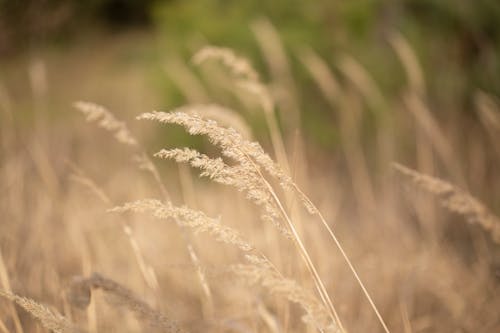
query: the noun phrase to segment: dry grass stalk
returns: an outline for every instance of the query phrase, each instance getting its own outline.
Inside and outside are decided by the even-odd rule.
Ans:
[[[441,204],[450,211],[458,214],[464,216],[467,221],[472,224],[477,224],[489,232],[495,242],[500,243],[500,219],[494,214],[478,200],[465,191],[443,180],[423,174],[399,164],[392,165],[397,171],[406,177],[417,186],[432,194],[436,195],[439,199]]]
[[[196,53],[193,57],[193,62],[198,65],[208,60],[216,60],[220,61],[223,65],[230,69],[233,75],[254,81],[258,81],[260,79],[258,74],[248,60],[242,57],[236,55],[232,49],[228,48],[219,47],[211,46],[206,46]]]
[[[50,309],[43,305],[38,303],[31,299],[19,296],[10,292],[0,290],[0,296],[1,296],[14,302],[28,312],[40,322],[43,327],[56,333],[71,333],[82,332],[77,328],[65,317],[55,310]]]
[[[335,107],[341,94],[341,88],[328,65],[322,58],[311,49],[305,47],[299,54],[300,59],[303,64],[310,73],[316,84],[331,106]]]
[[[120,213],[129,211],[136,212],[147,212],[156,218],[163,219],[173,218],[179,226],[192,228],[197,232],[207,232],[215,237],[217,241],[233,245],[246,252],[253,250],[253,246],[244,240],[237,231],[221,224],[219,218],[211,218],[199,211],[193,210],[187,207],[176,207],[170,202],[162,203],[161,201],[152,199],[146,199],[128,203],[122,206],[111,209],[110,212],[116,212]]]
[[[87,102],[79,101],[74,103],[74,107],[81,111],[85,115],[88,122],[97,122],[98,125],[104,129],[113,132],[116,139],[121,143],[132,146],[137,146],[137,142],[131,134],[129,130],[124,122],[120,121],[108,110],[102,106],[93,103]]]
[[[120,284],[108,278],[101,276],[100,274],[94,273],[91,277],[87,278],[78,277],[74,279],[72,284],[68,292],[68,298],[71,303],[78,307],[85,308],[90,303],[91,293],[91,289],[99,289],[103,291],[110,297],[108,300],[111,305],[122,306],[134,313],[138,320],[145,322],[152,328],[160,329],[165,332],[180,333],[186,332],[180,328],[175,322],[156,310],[152,308],[131,291]]]
[[[482,91],[477,91],[474,97],[474,100],[482,125],[486,128],[494,150],[495,150],[498,156],[500,156],[500,146],[498,143],[500,136],[500,105],[498,101],[493,96],[486,93]]]
[[[298,303],[304,308],[308,315],[305,317],[306,321],[313,324],[321,330],[325,332],[329,332],[326,328],[330,327],[330,332],[337,332],[338,330],[334,320],[322,303],[318,301],[314,295],[301,288],[295,281],[283,278],[282,276],[264,256],[245,256],[250,263],[249,265],[237,265],[233,266],[232,271],[238,275],[250,279],[252,284],[259,283],[268,288],[274,293],[280,294],[286,296],[290,301]],[[124,212],[128,211],[141,212],[148,212],[153,216],[160,219],[173,218],[182,226],[194,228],[195,232],[207,232],[215,236],[217,241],[233,245],[245,252],[254,251],[254,247],[241,237],[238,232],[231,228],[221,225],[219,220],[208,217],[200,211],[196,211],[185,207],[175,207],[169,203],[164,204],[156,200],[143,200],[129,203],[121,207],[117,207],[111,210],[113,212]]]
[[[419,62],[415,53],[410,45],[407,41],[402,34],[396,32],[390,37],[389,41],[391,45],[395,51],[401,62],[405,70],[409,85],[410,90],[416,93],[421,97],[425,96],[425,83],[423,74]]]
[[[202,104],[198,105],[194,104],[195,105],[191,105],[192,109],[191,111],[187,110],[187,114],[197,114],[206,119],[212,119],[216,121],[220,124],[226,127],[232,127],[246,139],[252,139],[252,132],[251,128],[247,125],[244,119],[235,111],[231,109],[215,104]]]
[[[190,115],[182,111],[191,110],[190,106],[178,108],[178,112],[167,113],[163,112],[146,113],[141,115],[138,119],[150,119],[165,123],[177,124],[185,127],[191,135],[206,135],[212,143],[222,149],[221,154],[239,164],[233,167],[228,167],[221,158],[214,159],[190,149],[161,150],[156,156],[164,158],[172,158],[179,162],[188,162],[193,166],[203,170],[202,176],[207,176],[216,181],[225,184],[235,186],[238,190],[246,192],[248,198],[263,208],[263,218],[273,223],[285,236],[289,237],[286,229],[281,226],[278,220],[282,214],[279,209],[269,185],[261,175],[260,167],[264,168],[269,174],[278,179],[286,187],[290,188],[291,179],[264,151],[258,143],[248,141],[232,128],[224,128],[218,125],[215,121],[203,119],[196,115]]]
[[[124,232],[127,237],[133,251],[140,270],[143,277],[148,286],[154,291],[158,291],[158,282],[153,268],[148,264],[147,264],[137,241],[134,236],[130,225],[124,222],[122,226]],[[77,167],[74,163],[68,162],[70,167],[73,172],[71,179],[87,188],[99,198],[107,205],[112,205],[112,201],[102,188],[97,185],[94,180],[89,177],[83,170]]]
[[[245,282],[252,285],[259,284],[268,289],[271,293],[286,297],[289,301],[299,304],[307,314],[301,319],[306,323],[312,325],[322,332],[341,332],[340,328],[322,302],[317,299],[314,294],[301,287],[296,281],[284,277],[264,258],[248,255],[246,257],[248,264],[242,264],[234,265],[230,268],[236,275],[244,279]]]
[[[252,193],[248,191],[250,198],[259,203],[259,194],[264,194],[264,207],[271,209],[264,216],[273,219],[279,216],[285,222],[314,281],[322,300],[328,307],[332,315],[342,328],[341,322],[325,287],[295,226],[271,184],[266,179],[261,170],[262,168],[275,179],[279,180],[281,187],[287,192],[291,191],[298,195],[301,201],[311,214],[318,216],[321,222],[338,248],[364,293],[385,331],[389,332],[388,328],[359,276],[332,230],[318,209],[283,170],[266,154],[258,143],[245,141],[234,129],[226,129],[219,126],[215,121],[207,120],[181,112],[157,112],[141,114],[137,119],[146,119],[155,120],[164,123],[176,124],[185,127],[191,135],[206,135],[212,143],[222,149],[222,154],[238,163],[237,170],[248,179],[254,179],[248,184],[255,184],[255,177],[260,181],[256,198],[252,198]],[[176,149],[168,151],[161,151],[158,155],[167,158],[174,158],[180,162],[189,162],[205,171],[202,175],[213,176],[214,180],[221,174],[221,170],[228,170],[222,159],[212,159],[195,151],[188,149],[183,150]],[[248,185],[242,184],[242,188]]]
[[[98,126],[113,133],[115,138],[118,142],[132,147],[136,149],[133,157],[139,168],[149,172],[153,177],[164,197],[169,198],[169,194],[162,182],[157,169],[148,156],[141,147],[124,122],[117,119],[114,114],[104,107],[90,102],[79,101],[74,103],[74,107],[80,111],[85,115],[88,122],[97,122]]]
[[[424,132],[436,150],[443,163],[446,165],[450,172],[454,173],[458,179],[462,179],[460,169],[456,163],[457,159],[454,154],[452,146],[440,127],[438,122],[435,118],[423,99],[413,92],[409,92],[404,95],[404,101],[408,109],[414,116],[419,126]]]
[[[493,96],[491,96],[484,92],[480,91],[475,94],[475,100],[480,116],[481,120],[483,124],[486,128],[490,128],[500,134],[500,109],[499,105]]]
[[[257,41],[258,45],[269,68],[272,74],[273,80],[273,94],[275,98],[280,106],[281,110],[286,110],[286,115],[282,118],[288,128],[300,128],[300,113],[297,89],[294,82],[285,48],[281,40],[279,33],[274,25],[267,18],[260,18],[251,23],[251,29]]]
[[[360,63],[350,56],[344,55],[339,64],[339,68],[343,73],[353,84],[361,93],[367,101],[369,103],[375,108],[385,105],[385,100],[382,93],[374,80],[366,70]]]
[[[194,63],[199,64],[210,59],[221,61],[233,74],[237,79],[238,86],[255,95],[258,99],[264,112],[274,150],[277,158],[289,175],[290,171],[289,164],[284,144],[278,124],[276,120],[275,109],[273,100],[266,86],[260,81],[257,73],[253,68],[248,60],[243,57],[238,56],[230,49],[211,46],[206,46],[196,53],[193,59]]]
[[[73,172],[70,176],[70,179],[83,186],[90,190],[91,192],[105,204],[111,204],[111,200],[101,187],[100,187],[80,168],[76,164],[72,162],[68,161],[68,165]]]
[[[158,157],[168,159],[173,159],[179,163],[189,163],[191,166],[202,170],[200,176],[207,177],[216,182],[234,187],[240,191],[245,192],[248,199],[258,205],[262,207],[262,219],[271,223],[287,238],[292,238],[289,232],[280,222],[280,213],[265,182],[254,169],[248,166],[249,163],[242,164],[235,166],[229,166],[220,158],[211,158],[194,150],[188,148],[180,149],[162,150],[154,155]]]
[[[279,180],[282,187],[286,190],[295,191],[301,195],[303,203],[310,203],[286,173],[266,154],[258,143],[245,141],[234,129],[226,129],[221,127],[214,121],[206,120],[180,112],[166,113],[162,112],[144,113],[138,119],[150,119],[165,123],[183,125],[191,135],[206,135],[212,143],[222,149],[222,154],[238,163],[237,167],[243,178],[250,179],[248,184],[239,184],[242,188],[257,183],[258,187],[250,187],[247,191],[247,196],[258,204],[263,204],[265,211],[264,218],[274,220],[280,217],[287,226],[312,277],[323,301],[328,307],[333,318],[340,324],[340,320],[326,289],[295,226],[274,189],[261,172],[261,167],[273,177]],[[174,150],[164,152],[163,156],[168,158],[172,155],[180,161],[196,160],[200,157],[199,152],[189,150]],[[202,162],[196,164],[207,165],[217,172],[227,169],[221,159],[215,160],[201,155]],[[310,205],[311,210],[317,211],[314,206]]]
[[[0,286],[7,292],[11,293],[12,291],[6,265],[5,264],[2,253],[1,248],[0,251]],[[19,333],[23,333],[23,329],[17,312],[15,307],[12,305],[10,305],[10,310],[12,318],[14,322],[16,332]]]
[[[107,130],[115,133],[115,137],[118,142],[134,147],[136,151],[133,157],[139,168],[150,173],[155,181],[165,201],[170,201],[170,194],[162,181],[158,170],[144,150],[128,129],[123,122],[119,121],[110,111],[103,107],[92,103],[84,102],[76,102],[75,107],[87,115],[87,121],[95,121],[100,119],[99,126]],[[142,273],[147,283],[153,290],[157,290],[158,286],[155,273],[153,268],[146,264],[143,256],[131,232],[130,227],[124,225],[124,230],[129,239],[135,254]],[[188,250],[191,254],[190,257],[195,266],[200,264],[193,258],[197,257],[187,235],[183,234]],[[203,276],[201,269],[198,274],[202,288],[205,292],[207,285],[206,280]],[[207,301],[209,305],[213,303],[211,297],[211,293],[207,293]],[[117,131],[122,134],[119,135],[115,132]]]
[[[170,203],[162,203],[157,200],[143,200],[129,203],[121,207],[117,207],[111,210],[113,212],[125,212],[129,211],[140,212],[149,212],[152,216],[162,219],[173,218],[180,226],[193,228],[197,232],[207,232],[214,236],[217,241],[232,245],[245,252],[255,251],[255,248],[249,243],[235,230],[229,227],[221,225],[220,220],[211,218],[199,211],[193,210],[186,207],[175,207]],[[315,318],[314,322],[318,321],[318,313],[328,316],[328,321],[334,320],[329,313],[319,301],[313,295],[309,295],[306,291],[302,290],[296,282],[282,278],[281,275],[264,255],[260,254],[257,256],[253,255],[245,256],[252,265],[236,265],[232,270],[240,276],[245,276],[245,269],[239,269],[239,267],[252,269],[256,271],[260,270],[263,278],[261,282],[266,287],[272,287],[272,291],[283,294],[289,293],[288,298],[292,301],[302,303],[308,314]],[[266,274],[272,271],[272,274]],[[210,290],[207,285],[208,292]]]

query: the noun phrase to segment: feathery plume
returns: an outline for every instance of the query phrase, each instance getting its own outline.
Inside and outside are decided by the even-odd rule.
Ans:
[[[73,104],[75,108],[79,110],[85,115],[88,122],[96,122],[102,128],[114,133],[115,138],[121,143],[132,146],[137,146],[138,144],[134,137],[131,134],[129,130],[124,122],[120,121],[108,110],[102,106],[92,103],[88,102],[78,101]]]
[[[303,288],[294,280],[283,277],[280,272],[273,267],[267,259],[257,256],[247,255],[246,258],[249,264],[239,264],[231,266],[231,271],[251,285],[259,284],[268,289],[271,293],[286,297],[290,301],[299,304],[307,314],[301,319],[306,323],[312,325],[322,332],[340,332],[339,327],[323,304],[314,295],[314,294]]]
[[[193,228],[196,233],[207,232],[216,237],[216,240],[225,243],[234,245],[243,251],[247,252],[253,250],[253,247],[241,237],[239,233],[232,228],[222,225],[219,218],[210,218],[200,211],[194,210],[184,206],[180,207],[176,207],[170,202],[162,203],[161,201],[152,199],[145,199],[127,203],[122,206],[114,208],[108,211],[120,213],[129,211],[136,212],[149,212],[154,218],[164,219],[173,218],[179,226]]]
[[[406,177],[417,186],[428,192],[437,196],[442,206],[450,211],[458,214],[464,216],[467,221],[472,224],[477,224],[490,233],[495,242],[500,243],[500,219],[492,213],[478,200],[465,191],[443,180],[423,174],[394,162],[393,166],[398,172]]]
[[[56,333],[77,333],[82,331],[77,328],[65,317],[55,310],[50,309],[43,305],[29,298],[19,296],[10,292],[2,291],[0,289],[0,296],[1,296],[14,302],[28,312],[40,322],[43,327]]]
[[[258,73],[255,71],[247,59],[236,55],[232,49],[228,48],[212,46],[206,46],[200,50],[193,56],[192,61],[198,65],[208,60],[217,60],[222,62],[226,67],[230,69],[233,75],[245,78],[250,80],[257,81],[259,77]]]

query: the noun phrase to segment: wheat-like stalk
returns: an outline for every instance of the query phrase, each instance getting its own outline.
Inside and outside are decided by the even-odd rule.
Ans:
[[[170,199],[170,194],[162,181],[158,170],[148,155],[132,134],[124,123],[116,118],[113,113],[108,110],[104,107],[90,102],[77,102],[73,105],[86,115],[88,121],[97,121],[99,126],[113,133],[118,142],[133,147],[135,151],[133,155],[133,158],[139,168],[150,173],[157,185],[165,201]],[[131,232],[131,228],[127,225],[124,225],[124,230],[128,238],[136,256],[141,271],[147,283],[153,290],[157,289],[158,285],[153,269],[147,265],[136,240]],[[199,265],[196,252],[190,243],[188,236],[183,234],[186,242],[186,246],[190,254],[190,258],[195,266]],[[199,270],[200,283],[204,291],[207,291],[208,285],[202,271]],[[210,291],[206,292],[208,304],[213,303]],[[85,182],[85,177],[79,178]]]
[[[229,48],[220,47],[212,46],[205,46],[194,55],[192,60],[196,64],[200,64],[208,60],[212,59],[221,61],[226,67],[230,69],[233,75],[241,77],[247,79],[255,81],[259,80],[259,74],[255,71],[253,67],[248,60],[235,54],[233,50]]]
[[[92,289],[99,289],[105,292],[110,297],[106,300],[114,306],[121,306],[126,308],[132,312],[140,321],[147,323],[150,327],[160,329],[166,332],[177,333],[185,333],[186,331],[178,327],[177,323],[170,319],[160,312],[154,309],[136,295],[132,291],[113,280],[105,277],[97,273],[93,273],[89,278],[78,277],[74,278],[67,293],[69,301],[74,305],[78,307],[85,308],[90,302],[91,293]]]
[[[490,233],[495,242],[500,243],[500,219],[478,200],[465,191],[443,180],[424,174],[396,163],[392,165],[398,172],[408,178],[412,183],[426,191],[437,196],[440,202],[446,209],[463,216],[470,223],[479,225]]]
[[[310,213],[317,216],[338,248],[358,283],[384,329],[388,333],[389,330],[375,304],[354,267],[333,231],[317,208],[292,180],[290,176],[267,154],[257,142],[250,142],[246,140],[232,128],[228,129],[218,126],[217,122],[210,120],[205,120],[195,115],[189,115],[182,111],[186,108],[181,108],[169,113],[157,111],[140,115],[137,119],[145,119],[154,120],[164,123],[181,125],[192,135],[205,135],[215,145],[221,148],[222,155],[239,164],[238,171],[253,181],[249,184],[259,184],[260,193],[264,193],[264,208],[271,210],[263,216],[272,219],[280,217],[287,227],[314,281],[322,300],[328,307],[332,316],[339,324],[342,330],[342,325],[331,299],[289,214],[284,207],[275,190],[266,178],[263,171],[279,181],[280,185],[285,192],[290,191],[296,194]],[[221,160],[215,160],[199,154],[195,151],[189,150],[160,151],[159,156],[176,159],[180,161],[189,161],[198,167],[205,164],[209,166],[205,171],[213,167],[215,173],[227,169]],[[211,176],[210,171],[206,175]]]
[[[252,284],[258,283],[267,288],[272,292],[286,297],[292,302],[300,304],[307,314],[303,319],[308,323],[313,324],[323,332],[339,332],[338,326],[327,309],[314,295],[300,286],[296,281],[285,278],[281,274],[264,255],[257,253],[256,249],[235,230],[221,224],[219,219],[210,218],[202,212],[184,207],[175,207],[170,202],[164,203],[157,200],[148,199],[124,204],[123,206],[114,208],[110,211],[119,213],[128,211],[139,212],[147,212],[159,219],[173,218],[180,226],[192,228],[196,232],[206,232],[214,236],[217,241],[234,246],[243,251],[248,253],[252,251],[258,254],[245,256],[248,264],[233,265],[230,270]],[[86,294],[81,298],[86,299]]]
[[[236,85],[255,95],[262,108],[271,138],[272,144],[277,158],[288,174],[290,171],[289,164],[282,136],[276,119],[274,102],[268,89],[260,80],[258,74],[247,59],[234,53],[231,49],[213,46],[206,46],[197,52],[193,57],[193,62],[198,65],[208,60],[217,60],[227,67],[236,78]]]
[[[80,101],[74,103],[74,107],[81,111],[85,115],[88,122],[97,122],[98,125],[104,129],[113,132],[116,139],[120,142],[127,145],[133,146],[137,146],[137,141],[131,134],[128,128],[124,122],[120,121],[108,110],[102,106],[93,103]]]
[[[166,113],[162,112],[147,113],[140,115],[137,119],[150,119],[165,123],[177,124],[185,127],[191,135],[206,135],[213,144],[221,148],[223,155],[237,163],[235,167],[229,167],[220,159],[212,159],[195,151],[187,149],[162,150],[156,155],[163,158],[172,158],[180,162],[187,162],[204,171],[203,176],[208,176],[219,182],[234,186],[240,190],[245,191],[248,198],[263,207],[263,218],[272,222],[287,238],[291,235],[281,226],[278,220],[282,214],[277,204],[273,198],[273,194],[269,185],[261,175],[261,167],[274,177],[279,179],[284,187],[291,188],[291,179],[264,151],[258,143],[245,140],[238,132],[231,128],[224,128],[220,126],[214,120],[206,120],[195,114],[188,114],[181,111],[192,110],[190,106],[179,108],[177,112]]]
[[[160,219],[165,219],[170,218],[174,219],[179,226],[193,228],[195,232],[207,232],[215,237],[217,241],[233,245],[246,252],[250,251],[255,248],[241,237],[239,233],[233,229],[221,224],[219,218],[213,218],[209,217],[200,211],[194,210],[184,206],[180,207],[175,206],[170,202],[162,203],[161,201],[152,199],[146,199],[128,203],[122,206],[116,207],[108,211],[120,213],[129,211],[138,212],[148,212],[153,216]]]
[[[213,144],[221,148],[223,155],[239,164],[243,173],[250,178],[256,178],[261,185],[259,193],[265,193],[264,208],[271,208],[264,216],[269,219],[280,217],[288,228],[313,279],[323,302],[328,306],[332,317],[340,324],[340,320],[326,289],[295,226],[273,187],[264,176],[262,169],[279,181],[283,189],[298,192],[305,203],[310,203],[288,175],[264,151],[258,143],[246,141],[233,129],[221,128],[215,121],[200,119],[202,118],[177,111],[168,113],[162,112],[145,113],[139,116],[138,119],[149,119],[161,122],[181,125],[192,135],[206,135]],[[314,205],[310,205],[311,212],[318,212]],[[179,151],[174,154],[181,156],[183,151]],[[187,154],[192,154],[192,151],[187,151]],[[336,239],[337,246],[341,246]],[[328,227],[324,220],[324,226]],[[219,160],[217,165],[221,165]],[[252,180],[254,184],[257,180]]]
[[[47,308],[47,307],[29,298],[19,296],[10,292],[0,290],[0,296],[1,296],[14,302],[28,312],[40,322],[43,327],[56,333],[77,333],[82,331],[77,328],[65,317],[55,310]]]
[[[216,121],[220,124],[226,127],[232,127],[246,139],[252,139],[252,132],[251,128],[247,125],[245,121],[237,112],[233,110],[220,105],[214,104],[198,104],[200,105],[192,104],[192,110],[187,110],[187,114],[196,114],[200,115],[203,119],[212,119]]]
[[[299,304],[307,314],[302,319],[305,323],[310,324],[317,328],[321,332],[329,332],[333,333],[342,332],[337,323],[332,319],[329,312],[322,302],[317,299],[315,295],[302,287],[294,280],[283,277],[281,273],[273,267],[271,263],[264,258],[247,254],[246,259],[248,263],[244,264],[231,265],[230,270],[240,277],[247,283],[251,285],[259,284],[266,288],[272,293],[286,298],[291,302]]]

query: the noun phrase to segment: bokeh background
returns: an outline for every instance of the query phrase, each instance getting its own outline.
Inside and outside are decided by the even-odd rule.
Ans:
[[[193,332],[315,332],[300,322],[300,309],[275,296],[239,287],[223,268],[242,258],[206,236],[187,236],[172,226],[151,224],[145,216],[125,218],[134,238],[123,232],[122,218],[105,213],[111,206],[135,199],[162,196],[153,179],[134,166],[129,148],[115,142],[109,132],[87,123],[72,103],[81,100],[102,104],[129,127],[150,156],[161,148],[190,146],[215,155],[219,152],[205,138],[189,136],[179,127],[153,125],[135,120],[136,115],[154,110],[170,110],[183,105],[217,103],[234,111],[235,120],[278,161],[287,163],[295,180],[325,214],[365,282],[392,332],[494,332],[500,329],[500,249],[491,232],[469,218],[466,203],[458,202],[449,212],[432,193],[421,191],[394,171],[393,161],[445,180],[474,196],[493,217],[500,213],[500,4],[495,0],[458,1],[446,0],[273,1],[89,0],[0,0],[0,286],[54,307],[88,332],[147,331],[130,313],[111,307],[97,296],[86,311],[72,309],[64,295],[71,278],[99,272],[132,289],[148,303],[177,319],[183,327]],[[242,231],[287,274],[313,290],[298,254],[268,226],[262,225],[254,207],[235,191],[198,178],[195,172],[171,162],[154,160],[173,201],[203,210]],[[317,224],[302,216],[302,234],[349,332],[382,332],[381,326],[332,242]],[[196,65],[192,57],[207,44],[229,48],[252,63],[275,102],[274,116],[288,157],[278,156],[268,121],[255,96],[239,88],[229,70],[215,60]],[[27,313],[5,301],[0,301],[0,329],[15,333],[44,331]],[[202,266],[212,294],[209,299],[196,274]],[[156,272],[156,285],[146,278],[140,259]],[[196,265],[184,244],[185,240],[199,257]]]

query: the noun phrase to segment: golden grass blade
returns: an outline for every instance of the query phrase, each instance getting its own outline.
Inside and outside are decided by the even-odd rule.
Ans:
[[[85,115],[88,122],[97,122],[98,126],[109,131],[113,133],[117,141],[124,144],[132,146],[137,146],[137,141],[132,135],[128,128],[124,122],[120,121],[108,110],[102,106],[93,103],[81,101],[77,101],[72,105]]]
[[[254,247],[244,240],[238,232],[233,229],[221,224],[219,219],[215,218],[211,218],[199,211],[193,210],[187,207],[176,207],[170,202],[162,203],[161,201],[152,199],[145,199],[127,203],[109,210],[109,212],[123,213],[128,211],[137,212],[147,212],[156,218],[163,219],[173,218],[177,222],[179,226],[192,228],[197,232],[207,232],[215,236],[217,241],[233,245],[246,252],[253,250]]]
[[[249,264],[240,264],[231,266],[231,271],[241,278],[250,285],[259,284],[268,289],[271,293],[286,297],[289,301],[299,304],[307,314],[302,319],[305,323],[310,324],[322,332],[328,332],[335,333],[343,331],[336,321],[332,319],[331,315],[322,302],[318,301],[314,294],[304,289],[293,280],[285,278],[264,259],[254,256],[247,255],[246,258]]]
[[[489,232],[494,241],[500,244],[500,219],[478,200],[468,193],[449,183],[440,179],[423,174],[394,162],[393,166],[398,172],[407,178],[418,187],[438,197],[439,200],[443,207],[464,217],[469,223],[479,225],[484,229]]]
[[[247,124],[244,118],[235,111],[231,109],[215,104],[191,104],[192,110],[185,110],[189,114],[199,114],[202,118],[215,120],[223,126],[227,127],[231,127],[241,134],[244,138],[249,140],[252,139],[252,130]]]
[[[170,194],[161,179],[159,171],[141,146],[129,130],[125,123],[119,120],[107,109],[97,104],[86,102],[77,102],[73,105],[87,116],[87,121],[92,122],[97,122],[99,126],[115,134],[115,139],[120,143],[131,146],[137,150],[134,155],[134,159],[140,169],[145,170],[151,174],[157,185],[165,201],[170,200]],[[158,284],[154,270],[151,266],[147,265],[129,226],[124,225],[124,230],[129,239],[143,276],[150,287],[154,290],[158,290]],[[199,265],[194,260],[196,254],[187,235],[183,234],[189,252],[193,253],[190,257],[194,265]],[[200,284],[205,291],[208,286],[201,270],[198,275],[200,279]],[[214,303],[208,293],[208,304]]]
[[[228,168],[221,159],[211,159],[193,150],[187,149],[177,149],[159,152],[159,155],[166,158],[174,158],[179,162],[189,162],[205,171],[207,175],[214,179],[220,176],[221,172],[231,172],[235,167],[240,174],[241,181],[230,179],[226,181],[224,177],[220,180],[241,189],[247,191],[247,195],[258,204],[262,204],[266,211],[265,217],[273,221],[280,218],[285,222],[312,277],[321,297],[331,312],[332,319],[336,320],[341,327],[339,318],[328,293],[294,224],[275,191],[261,171],[261,167],[273,177],[279,180],[284,190],[293,190],[293,181],[264,151],[258,143],[245,141],[235,130],[222,128],[215,121],[207,121],[195,116],[184,113],[181,107],[180,111],[167,113],[161,112],[145,113],[137,118],[154,120],[164,123],[178,124],[186,128],[191,135],[206,135],[212,143],[222,149],[222,154],[240,164],[239,166]]]
[[[0,296],[1,296],[14,302],[28,312],[40,322],[43,327],[56,333],[77,333],[82,331],[77,329],[69,320],[55,310],[50,309],[45,306],[34,301],[34,300],[16,295],[10,292],[0,290]]]
[[[351,56],[346,55],[341,58],[339,64],[339,68],[346,77],[352,82],[353,86],[357,88],[361,93],[369,104],[373,106],[374,108],[378,108],[385,105],[385,100],[382,93],[374,80],[362,65]]]
[[[424,78],[421,67],[417,58],[412,48],[408,42],[402,34],[396,32],[390,37],[389,42],[395,51],[401,62],[405,70],[409,85],[410,90],[417,93],[418,95],[423,97],[425,94],[425,83]]]
[[[299,129],[301,116],[299,107],[298,94],[292,77],[290,64],[287,56],[286,51],[276,27],[266,18],[260,18],[251,23],[251,29],[256,39],[265,60],[271,72],[273,80],[272,85],[272,91],[277,103],[284,112],[282,119],[288,129]]]
[[[326,99],[332,107],[336,106],[338,99],[341,95],[341,89],[340,85],[337,81],[327,63],[317,54],[313,50],[308,48],[304,48],[299,52],[299,57],[304,66],[310,73],[312,77]]]
[[[237,82],[239,86],[245,89],[249,92],[257,96],[263,110],[264,114],[271,138],[276,158],[287,172],[289,174],[290,170],[284,142],[276,118],[274,102],[266,86],[260,81],[258,73],[254,69],[248,60],[235,54],[231,49],[212,46],[206,46],[196,53],[193,58],[193,62],[199,65],[201,63],[211,59],[221,61],[232,73],[238,80]]]

